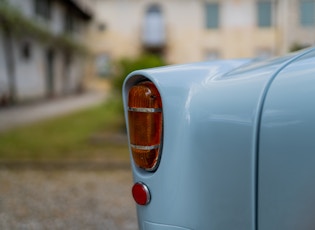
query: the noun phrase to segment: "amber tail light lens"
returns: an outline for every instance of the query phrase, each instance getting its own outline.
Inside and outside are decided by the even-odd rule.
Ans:
[[[130,141],[133,160],[137,166],[148,171],[152,171],[156,170],[158,165],[161,151],[162,127],[163,127],[162,104],[161,97],[158,90],[152,82],[148,81],[144,81],[132,87],[129,92],[128,99],[128,117]]]

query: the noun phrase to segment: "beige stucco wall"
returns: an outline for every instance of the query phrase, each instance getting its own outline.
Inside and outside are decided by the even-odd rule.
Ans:
[[[170,63],[182,63],[206,60],[205,59],[210,52],[216,53],[218,58],[254,57],[263,53],[278,55],[288,52],[289,48],[294,42],[298,42],[314,44],[315,40],[314,28],[310,29],[299,28],[298,19],[298,0],[273,0],[274,8],[272,14],[274,26],[269,28],[257,28],[257,0],[163,0],[159,1],[147,0],[89,0],[91,6],[94,10],[96,20],[89,30],[89,43],[95,55],[106,53],[113,60],[126,56],[133,57],[141,52],[141,32],[146,9],[151,3],[157,3],[161,6],[166,28],[166,47],[165,58]],[[205,29],[205,2],[220,2],[220,21],[218,29]],[[98,23],[104,23],[107,29],[101,32],[97,28]]]
[[[117,1],[113,0],[107,1],[100,1],[96,0],[93,4],[95,23],[91,25],[89,32],[89,36],[88,40],[91,48],[94,53],[100,53],[107,52],[114,58],[125,56],[132,56],[138,54],[139,49],[140,17],[141,7],[133,1]],[[107,26],[104,31],[98,31],[98,24],[103,23]]]

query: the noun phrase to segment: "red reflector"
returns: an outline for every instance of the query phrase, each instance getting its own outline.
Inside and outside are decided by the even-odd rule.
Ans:
[[[133,186],[132,190],[132,194],[137,204],[142,205],[146,205],[150,202],[151,196],[150,198],[150,193],[148,187],[144,184],[140,182],[138,182]]]

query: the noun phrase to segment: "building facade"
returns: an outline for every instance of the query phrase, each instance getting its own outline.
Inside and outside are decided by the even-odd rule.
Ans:
[[[84,74],[84,54],[86,50],[84,46],[84,35],[86,31],[87,25],[91,18],[91,14],[77,2],[73,0],[0,0],[0,94],[1,104],[8,103],[8,101],[25,101],[48,97],[57,96],[74,93],[81,88]]]
[[[219,59],[280,55],[289,51],[294,46],[306,46],[313,45],[315,41],[315,0],[163,0],[159,1],[153,0],[87,0],[94,9],[95,19],[89,30],[89,39],[95,58],[95,64],[100,73],[107,70],[102,70],[108,61],[118,59],[122,57],[133,57],[144,51],[152,52],[163,55],[168,63],[181,63],[215,59]]]

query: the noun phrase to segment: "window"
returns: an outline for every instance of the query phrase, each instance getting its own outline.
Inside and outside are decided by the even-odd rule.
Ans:
[[[160,5],[156,4],[151,4],[153,5],[149,5],[146,11],[144,21],[144,25],[142,37],[144,45],[148,48],[153,47],[160,48],[164,46],[165,44],[165,38],[166,38],[164,22],[163,14]]]
[[[96,70],[98,75],[102,77],[107,76],[110,74],[110,58],[108,54],[104,53],[97,56],[95,62],[96,60],[95,64]]]
[[[220,58],[220,54],[219,51],[215,50],[207,50],[205,54],[205,60],[209,61],[216,60]]]
[[[300,24],[303,26],[314,26],[315,24],[315,1],[313,0],[302,0],[300,3]]]
[[[99,32],[102,32],[106,30],[107,28],[106,24],[102,22],[101,22],[97,24],[97,28]]]
[[[73,16],[69,10],[68,10],[65,15],[64,26],[64,32],[70,34],[72,34],[75,30],[75,21]]]
[[[50,7],[51,9],[51,4],[50,0],[35,0],[35,14],[38,16],[47,20],[49,20],[51,16]]]
[[[206,28],[210,29],[214,29],[218,28],[219,24],[219,4],[217,3],[206,3]]]
[[[266,58],[272,57],[272,49],[268,48],[258,48],[256,51],[256,57],[259,58],[265,59]]]
[[[64,16],[63,29],[64,33],[70,35],[74,35],[78,34],[81,30],[81,24],[82,22],[79,17],[75,14],[71,8],[67,8],[64,12]]]
[[[271,27],[272,23],[272,3],[269,1],[260,1],[262,2],[258,2],[257,8],[258,24],[259,27]]]

